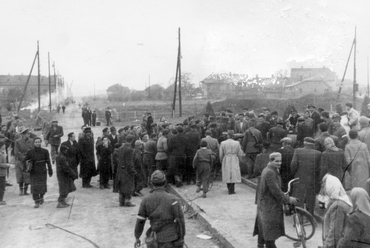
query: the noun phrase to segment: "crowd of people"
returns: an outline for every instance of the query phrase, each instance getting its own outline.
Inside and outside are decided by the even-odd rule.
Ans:
[[[368,242],[370,230],[369,188],[370,148],[370,119],[365,116],[360,116],[350,103],[346,103],[346,112],[332,114],[310,104],[301,117],[294,108],[286,119],[279,117],[278,113],[267,108],[262,108],[260,113],[244,108],[240,114],[227,110],[216,116],[204,114],[202,120],[190,116],[180,123],[170,123],[162,116],[157,124],[149,111],[143,116],[141,125],[135,125],[118,128],[108,123],[95,143],[90,121],[84,122],[80,134],[68,133],[68,140],[62,143],[63,129],[55,119],[46,132],[45,143],[51,145],[51,162],[48,150],[41,148],[41,139],[37,137],[30,137],[30,132],[15,118],[9,126],[14,128],[14,137],[10,135],[9,128],[2,126],[1,131],[6,138],[4,142],[0,141],[0,160],[0,194],[6,182],[4,175],[7,168],[5,150],[13,147],[16,164],[16,175],[20,190],[20,195],[26,195],[30,183],[36,209],[43,204],[43,197],[47,190],[47,174],[54,175],[51,164],[55,162],[60,191],[57,208],[67,207],[66,196],[76,189],[74,182],[78,177],[82,178],[82,188],[91,188],[91,178],[99,175],[100,190],[110,189],[119,194],[119,204],[123,207],[134,207],[130,197],[142,195],[141,190],[146,187],[156,189],[165,182],[181,188],[185,182],[189,185],[196,184],[196,192],[202,192],[205,199],[211,183],[220,175],[227,188],[228,194],[235,194],[235,183],[240,183],[242,176],[257,181],[256,201],[258,210],[255,229],[255,233],[258,237],[258,247],[275,247],[275,240],[284,234],[282,203],[296,204],[306,208],[313,216],[317,195],[323,196],[328,210],[324,219],[324,247],[347,247],[349,235],[353,235],[354,229],[362,228],[362,232],[355,233],[360,241]],[[343,216],[351,212],[350,222],[345,226],[329,216],[334,212],[342,211]],[[291,196],[284,195],[288,182],[294,178],[300,178],[300,183],[294,186]],[[240,164],[246,163],[247,173],[242,175]],[[344,190],[352,190],[349,198]],[[0,201],[3,205],[3,192],[0,196]],[[137,217],[147,218],[143,213]],[[138,227],[138,236],[143,231]],[[89,109],[83,108],[83,115]],[[109,185],[109,180],[113,180],[113,184]],[[138,226],[143,223],[138,219]],[[333,210],[333,202],[337,202]],[[97,159],[97,167],[95,161],[95,154]]]

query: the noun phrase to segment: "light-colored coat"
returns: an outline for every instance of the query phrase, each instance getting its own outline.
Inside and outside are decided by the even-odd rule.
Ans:
[[[358,132],[358,139],[362,142],[366,144],[368,149],[370,149],[370,127],[365,127],[361,129],[362,130]],[[369,151],[370,153],[370,150]]]
[[[355,187],[360,187],[366,190],[366,180],[369,179],[370,160],[370,156],[367,145],[356,138],[355,140],[351,140],[348,144],[345,149],[345,154],[348,166],[351,162],[351,166],[349,168],[351,179],[352,188]]]
[[[241,175],[239,163],[239,156],[245,155],[244,154],[241,149],[240,143],[230,138],[220,143],[220,161],[222,161],[222,178],[224,183],[240,183],[241,181]]]

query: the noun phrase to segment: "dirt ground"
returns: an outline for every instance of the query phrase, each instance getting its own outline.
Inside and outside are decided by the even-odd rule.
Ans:
[[[67,200],[68,204],[73,202],[73,208],[56,209],[58,194],[58,185],[54,166],[54,175],[48,179],[48,191],[45,196],[45,203],[38,209],[33,209],[34,203],[31,196],[19,196],[18,186],[16,184],[14,168],[11,168],[9,181],[14,186],[6,188],[4,199],[8,204],[0,207],[0,232],[1,236],[0,247],[8,248],[22,248],[77,247],[81,248],[96,247],[106,248],[123,247],[134,247],[134,227],[136,220],[136,216],[142,197],[133,197],[134,208],[124,208],[118,206],[118,194],[107,189],[103,190],[98,188],[98,176],[92,179],[93,188],[87,189],[82,187],[81,179],[76,180],[77,191],[70,194]],[[211,248],[222,247],[216,239],[204,240],[196,238],[197,234],[208,233],[196,220],[186,218],[186,243],[189,248]],[[82,124],[81,112],[78,107],[70,105],[65,114],[58,115],[59,123],[64,129],[64,140],[69,132],[79,133],[79,129]],[[102,127],[97,127],[92,129],[96,137],[100,136]],[[150,194],[145,189],[144,195]],[[149,227],[148,221],[145,228]],[[71,233],[81,236],[76,236]]]

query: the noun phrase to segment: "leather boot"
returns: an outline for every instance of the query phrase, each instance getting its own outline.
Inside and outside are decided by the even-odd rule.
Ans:
[[[22,190],[21,188],[19,191],[19,196],[23,196],[24,192],[23,188]]]
[[[63,202],[58,202],[56,209],[57,208],[65,208],[69,206],[62,203]]]
[[[128,200],[125,200],[124,208],[125,207],[135,207],[136,205],[132,203]]]
[[[63,199],[62,201],[62,205],[63,204],[67,206],[69,206],[71,205],[67,203],[65,199]]]
[[[39,204],[40,205],[38,201],[35,201],[35,205],[34,208],[39,208]]]
[[[29,195],[29,193],[27,193],[28,189],[28,184],[25,184],[24,189],[24,195]]]

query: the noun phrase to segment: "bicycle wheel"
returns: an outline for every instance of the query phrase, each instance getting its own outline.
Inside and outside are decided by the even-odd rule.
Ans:
[[[311,214],[304,209],[300,208],[301,207],[296,207],[296,211],[301,223],[302,231],[305,235],[304,241],[305,240],[309,240],[314,235],[316,228],[316,222]],[[284,215],[285,232],[285,236],[292,240],[297,241],[301,241],[301,239],[297,237],[297,233],[294,220],[294,213],[293,215],[287,216]]]

